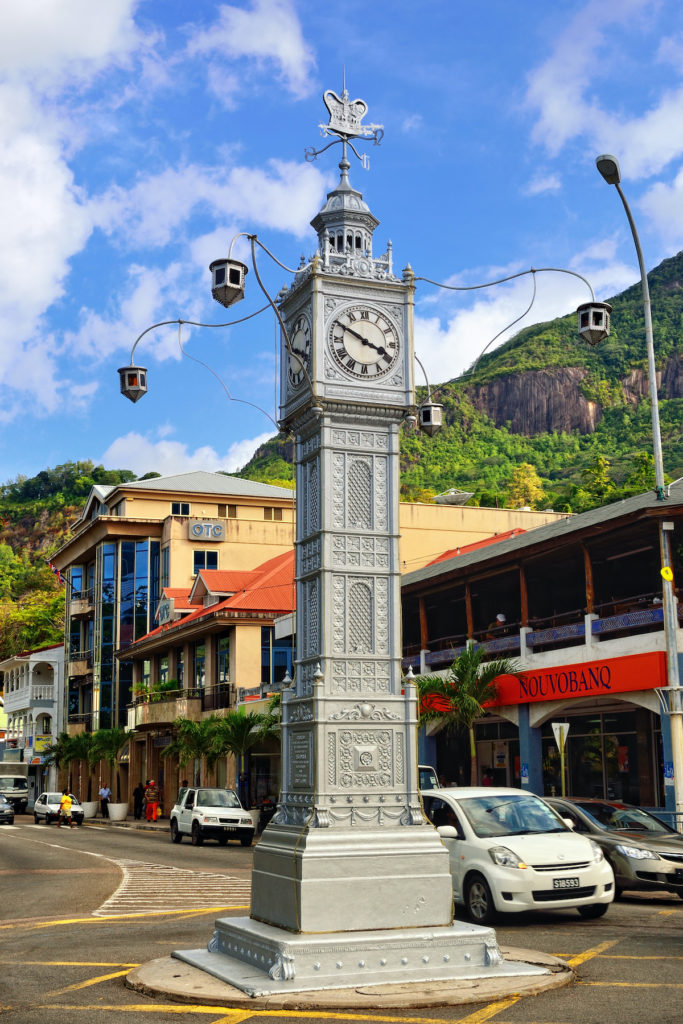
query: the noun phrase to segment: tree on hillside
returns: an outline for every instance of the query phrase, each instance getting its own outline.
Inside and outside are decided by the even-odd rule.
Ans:
[[[485,650],[468,646],[454,661],[444,677],[436,676],[421,676],[416,679],[421,722],[436,721],[448,731],[455,732],[462,730],[468,732],[470,753],[470,785],[477,785],[477,764],[474,728],[475,720],[485,713],[485,704],[495,699],[497,691],[496,677],[516,671],[516,663],[508,659],[484,662]]]
[[[585,468],[582,477],[583,489],[599,504],[607,503],[615,490],[615,486],[610,474],[610,459],[598,452]]]
[[[534,466],[527,462],[523,462],[518,466],[514,467],[504,489],[504,502],[507,507],[516,508],[527,506],[533,508],[541,506],[545,503],[545,496],[543,486],[539,476]]]

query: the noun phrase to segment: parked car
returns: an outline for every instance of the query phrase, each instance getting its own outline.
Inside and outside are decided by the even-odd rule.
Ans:
[[[193,845],[201,845],[205,839],[215,839],[223,846],[231,839],[238,839],[244,847],[251,845],[255,829],[252,817],[242,806],[236,793],[232,790],[203,787],[191,787],[184,792],[180,800],[173,808],[170,815],[170,830],[171,838],[174,843],[180,843],[184,835],[189,836]]]
[[[614,898],[614,875],[598,844],[571,829],[541,798],[519,789],[500,787],[459,787],[421,793],[425,810],[448,849],[455,902],[464,905],[469,920],[478,924],[490,924],[497,912],[576,908],[583,918],[596,918],[603,915]]]
[[[616,801],[574,798],[546,798],[547,802],[563,817],[571,821],[575,831],[589,837],[601,847],[614,872],[615,878],[615,894],[617,898],[626,890],[655,891],[669,891],[683,897],[683,836],[653,815],[635,806]]]
[[[4,796],[0,794],[0,823],[13,825],[15,813],[13,804]]]
[[[59,817],[59,811],[62,794],[58,792],[44,792],[35,800],[34,807],[34,822],[37,823],[43,821],[48,824],[53,821],[58,821]],[[84,811],[82,806],[78,800],[72,795],[71,817],[74,824],[82,825],[84,817]]]

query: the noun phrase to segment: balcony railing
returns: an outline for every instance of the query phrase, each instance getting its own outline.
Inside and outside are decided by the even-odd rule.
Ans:
[[[94,613],[94,591],[92,587],[87,590],[72,591],[69,604],[69,613],[72,618],[77,618],[88,617]]]
[[[83,651],[69,652],[68,659],[68,676],[79,676],[88,674],[92,670],[93,664],[93,653],[91,649]]]
[[[586,644],[586,621],[583,608],[531,621],[532,628],[523,636],[517,623],[503,628],[515,630],[508,635],[494,636],[494,630],[480,631],[475,634],[475,647],[484,650],[490,659],[504,657],[514,658],[520,656],[523,642],[530,655]],[[652,595],[640,595],[634,598],[620,602],[611,601],[596,607],[604,613],[590,622],[590,639],[595,642],[663,630],[663,609],[661,603],[653,603]],[[405,652],[402,662],[405,671],[412,667],[413,672],[441,670],[449,666],[466,647],[466,638],[449,636],[430,640],[428,649],[420,655],[413,647]],[[677,608],[679,625],[683,622],[683,605]]]

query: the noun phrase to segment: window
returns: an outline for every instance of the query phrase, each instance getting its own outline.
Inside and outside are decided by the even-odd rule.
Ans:
[[[230,504],[226,505],[224,504],[218,504],[218,518],[237,518],[237,506]]]
[[[216,660],[217,662],[217,680],[219,684],[229,683],[230,677],[230,639],[229,634],[220,636],[217,640]]]
[[[205,673],[206,651],[205,644],[197,642],[194,646],[194,686],[200,688],[204,688],[206,679]]]
[[[264,507],[264,519],[267,520],[282,521],[282,508],[274,508]]]
[[[161,549],[161,586],[164,588],[169,586],[170,570],[170,550],[168,546]]]
[[[190,516],[190,504],[187,502],[171,502],[171,515]]]
[[[193,572],[196,576],[201,570],[214,570],[218,568],[218,552],[215,548],[210,550],[195,550],[193,554],[194,562]]]

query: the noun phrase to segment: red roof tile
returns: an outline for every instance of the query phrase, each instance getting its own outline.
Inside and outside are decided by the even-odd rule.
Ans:
[[[432,565],[476,550],[526,532],[526,531],[520,528],[514,528],[514,529],[465,545],[446,551],[427,564]]]

